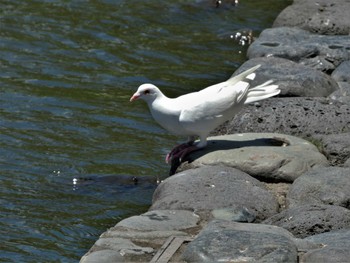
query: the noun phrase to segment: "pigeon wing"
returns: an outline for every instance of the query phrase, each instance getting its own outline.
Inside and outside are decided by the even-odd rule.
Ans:
[[[180,123],[189,133],[193,133],[195,135],[201,134],[208,133],[222,123],[231,117],[234,113],[243,103],[242,96],[248,88],[249,84],[246,82],[246,88],[242,90],[228,89],[222,89],[215,94],[211,94],[212,96],[208,97],[207,94],[198,92],[197,96],[194,99],[191,104],[187,104],[181,111],[179,118]]]
[[[226,81],[206,88],[198,92],[182,96],[181,101],[185,103],[181,104],[183,106],[179,116],[179,122],[187,131],[196,135],[208,133],[227,120],[233,117],[243,104],[247,96],[251,80],[255,78],[255,70],[261,66],[259,65],[251,68],[236,76],[231,78]]]

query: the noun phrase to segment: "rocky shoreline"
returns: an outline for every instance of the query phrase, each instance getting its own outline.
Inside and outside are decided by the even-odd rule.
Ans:
[[[350,262],[350,58],[350,0],[294,0],[293,4],[282,11],[275,21],[272,28],[264,30],[248,49],[248,60],[234,74],[238,74],[253,65],[261,64],[255,81],[260,83],[272,78],[282,89],[281,96],[247,106],[240,114],[214,131],[206,149],[192,154],[182,164],[173,164],[172,170],[175,174],[162,182],[156,189],[149,211],[141,215],[124,219],[101,235],[94,245],[80,262],[244,262]]]

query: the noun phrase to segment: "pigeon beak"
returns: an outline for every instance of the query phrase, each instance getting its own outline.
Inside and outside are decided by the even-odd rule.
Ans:
[[[139,96],[136,92],[130,99],[130,103],[131,102],[138,99],[140,96],[140,94]]]

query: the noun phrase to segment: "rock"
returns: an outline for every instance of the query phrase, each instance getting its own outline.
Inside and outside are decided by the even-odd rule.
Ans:
[[[336,81],[326,74],[314,69],[287,59],[276,57],[256,57],[258,58],[253,58],[245,62],[234,74],[234,76],[256,65],[261,64],[260,68],[256,70],[257,76],[252,82],[252,85],[258,85],[270,79],[274,80],[274,83],[279,85],[281,91],[280,95],[285,96],[312,97],[326,97],[338,89]],[[265,48],[260,48],[264,43],[264,42],[260,44],[255,42],[248,51],[256,53],[262,49],[263,54],[257,54],[254,56],[261,56],[265,55]]]
[[[267,262],[297,262],[297,249],[292,239],[292,235],[283,229],[260,224],[238,223],[220,220],[214,220],[208,224],[206,228],[201,231],[195,240],[188,245],[181,258],[187,262],[244,262],[248,261]]]
[[[289,192],[287,195],[287,204],[289,208],[292,208],[310,204],[321,204],[342,206],[349,209],[350,207],[350,168],[332,167],[322,167],[310,170],[295,180],[291,187]]]
[[[154,193],[153,199],[153,203],[150,210],[177,209],[181,209],[190,210],[196,212],[202,210],[210,211],[216,209],[224,208],[239,209],[246,208],[250,213],[255,214],[258,221],[277,213],[278,205],[274,197],[265,189],[263,184],[242,171],[233,168],[221,166],[204,166],[197,169],[191,169],[174,175],[166,179],[159,185]]]
[[[334,165],[340,165],[346,162],[346,161],[350,156],[350,132],[347,133],[333,134],[318,136],[317,135],[317,139],[321,141],[320,142],[322,146],[322,150],[330,162]]]
[[[350,17],[348,12],[350,9],[350,2],[347,0],[306,0],[294,0],[294,3],[283,10],[276,19],[273,24],[273,27],[277,27],[288,26],[301,28],[318,34],[335,35],[348,35],[350,31]]]
[[[287,209],[263,221],[262,224],[270,224],[282,227],[290,232],[298,238],[304,238],[313,235],[331,231],[332,230],[346,228],[350,228],[350,210],[343,207],[332,205],[305,205],[298,207]]]
[[[124,262],[124,258],[123,257],[119,252],[112,250],[107,250],[109,249],[105,250],[101,250],[93,252],[89,254],[85,255],[81,258],[80,263],[101,263],[120,262]]]
[[[317,149],[314,145],[302,139],[282,134],[268,133],[246,133],[238,134],[210,137],[208,141],[208,145],[205,149],[192,153],[187,157],[188,163],[184,163],[178,168],[181,170],[192,168],[200,167],[204,165],[223,165],[237,168],[261,180],[271,182],[291,182],[306,171],[315,165],[327,165],[328,163],[326,159]]]
[[[347,160],[344,164],[344,167],[350,167],[350,158],[348,159]]]
[[[345,104],[350,105],[350,62],[349,60],[340,64],[332,74],[332,78],[337,81],[337,82],[339,89],[335,91],[331,94],[329,96],[330,99],[334,101],[338,101]]]
[[[324,72],[330,73],[343,62],[350,59],[350,36],[326,36],[313,34],[301,29],[286,27],[279,28],[265,29],[260,35],[258,39],[251,44],[247,52],[247,54],[250,59],[260,57],[275,57],[284,58]]]
[[[337,102],[341,102],[339,103],[350,105],[350,82],[338,82],[338,85],[339,89],[335,91],[327,97],[330,99],[330,101]]]
[[[125,219],[119,222],[116,226],[121,227],[143,231],[152,231],[157,230],[163,231],[180,230],[190,228],[196,226],[199,219],[194,213],[189,211],[175,210],[169,210],[163,209],[159,211],[152,209],[154,210],[145,213],[138,216],[133,216]]]
[[[219,127],[213,134],[228,134],[242,132],[274,132],[288,134],[304,138],[313,137],[317,134],[334,134],[348,132],[350,131],[350,106],[337,103],[329,103],[325,98],[271,98],[260,103],[248,105],[232,120]]]
[[[350,257],[350,249],[349,251],[350,243],[350,230],[343,229],[338,231],[333,231],[326,233],[315,235],[307,238],[304,240],[310,241],[324,245],[325,247],[318,249],[311,250],[309,251],[301,257],[301,262],[305,263],[322,262],[326,263],[331,262],[340,262],[338,263],[348,262]]]
[[[332,75],[331,75],[334,80],[338,82],[345,82],[350,83],[350,60],[342,62],[333,72]]]

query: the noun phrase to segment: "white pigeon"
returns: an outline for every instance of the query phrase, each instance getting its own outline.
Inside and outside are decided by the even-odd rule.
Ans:
[[[178,158],[181,160],[190,152],[204,148],[207,144],[207,138],[210,132],[226,121],[232,119],[241,109],[246,104],[262,100],[279,94],[280,90],[277,85],[271,85],[272,79],[256,87],[250,87],[250,81],[254,79],[256,74],[252,73],[261,66],[258,65],[246,71],[221,83],[210,86],[200,91],[187,94],[174,98],[167,98],[155,85],[149,84],[142,84],[130,99],[130,101],[141,99],[146,102],[154,119],[164,128],[174,134],[188,136],[188,142],[177,146],[166,156],[166,162],[172,161]],[[195,142],[196,137],[199,137],[199,141]]]

